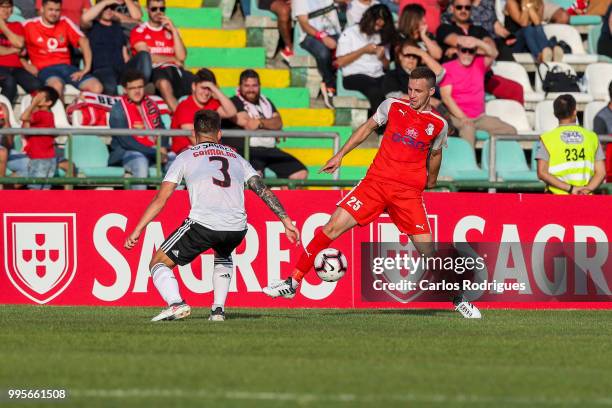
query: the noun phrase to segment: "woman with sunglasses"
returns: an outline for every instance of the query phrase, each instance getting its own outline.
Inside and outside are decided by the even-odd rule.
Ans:
[[[406,39],[401,44],[396,55],[396,61],[395,68],[384,75],[383,82],[383,89],[387,98],[392,97],[403,98],[407,92],[410,74],[416,67],[424,65],[433,71],[436,76],[436,83],[440,82],[444,75],[444,69],[439,63],[412,39]]]
[[[507,0],[505,11],[506,16],[505,21],[506,28],[515,36],[517,40],[512,49],[514,53],[525,52],[529,52],[537,62],[562,61],[564,56],[563,50],[560,46],[556,45],[546,37],[542,26],[544,13],[544,5],[542,0]]]
[[[426,19],[426,10],[421,4],[408,4],[403,10],[398,25],[399,35],[405,39],[412,39],[432,57],[438,60],[442,57],[442,50],[435,40],[434,36],[429,30],[429,26]]]
[[[346,89],[359,91],[370,101],[369,115],[373,114],[377,108],[384,100],[385,96],[382,86],[384,71],[389,65],[390,47],[395,38],[396,34],[391,13],[385,5],[375,5],[366,10],[359,24],[347,28],[340,36],[336,53],[338,66],[342,69],[343,79],[343,85]]]

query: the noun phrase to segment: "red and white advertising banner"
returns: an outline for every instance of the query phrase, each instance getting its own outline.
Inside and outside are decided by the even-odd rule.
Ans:
[[[123,248],[125,238],[135,225],[156,191],[2,191],[0,195],[2,272],[0,276],[0,304],[98,305],[107,306],[158,306],[164,304],[151,282],[148,266],[152,255],[168,235],[182,223],[189,213],[189,200],[186,191],[176,191],[158,218],[147,227],[136,248],[129,251]],[[499,252],[488,266],[488,277],[502,283],[522,282],[521,290],[509,291],[493,296],[482,291],[473,299],[486,307],[557,307],[612,308],[610,289],[612,282],[610,267],[602,267],[608,260],[608,239],[612,229],[612,196],[556,196],[529,194],[426,193],[425,198],[430,223],[436,242],[519,243]],[[418,296],[390,296],[375,301],[363,296],[361,275],[370,271],[369,265],[362,266],[362,242],[407,242],[385,214],[370,225],[356,228],[340,237],[331,246],[342,251],[348,259],[348,273],[337,283],[322,282],[313,271],[307,275],[298,295],[292,300],[267,298],[260,290],[271,281],[288,275],[301,252],[287,240],[282,224],[256,195],[247,191],[248,234],[234,254],[235,272],[228,300],[229,307],[318,307],[323,308],[448,307],[448,303],[420,301]],[[301,232],[304,245],[309,242],[317,229],[326,223],[344,191],[276,191],[278,196]],[[205,253],[192,263],[175,269],[183,297],[192,306],[209,306],[212,301],[212,284],[213,254]],[[582,267],[564,267],[555,260],[544,261],[549,270],[537,264],[536,256],[523,251],[526,245],[535,242],[605,244],[594,249],[585,244],[571,256]]]

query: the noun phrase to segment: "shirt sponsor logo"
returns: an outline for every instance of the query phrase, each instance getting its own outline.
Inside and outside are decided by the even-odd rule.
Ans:
[[[420,151],[424,151],[428,149],[428,144],[424,142],[417,140],[418,136],[418,131],[413,128],[407,128],[404,135],[396,132],[391,137],[393,142],[401,143],[409,147],[416,149]]]

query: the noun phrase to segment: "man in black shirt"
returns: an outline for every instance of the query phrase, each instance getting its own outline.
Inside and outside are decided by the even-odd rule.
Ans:
[[[145,52],[139,52],[130,60],[127,45],[127,39],[120,23],[114,19],[120,0],[100,0],[94,6],[83,13],[81,24],[86,31],[92,51],[92,75],[99,79],[103,85],[105,94],[117,95],[117,86],[122,74],[128,68],[136,69],[143,73],[147,82],[150,77],[152,69],[150,55]]]

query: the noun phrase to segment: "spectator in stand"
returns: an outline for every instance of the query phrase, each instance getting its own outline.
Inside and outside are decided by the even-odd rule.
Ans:
[[[288,0],[258,0],[258,6],[260,9],[269,10],[277,16],[277,25],[279,33],[285,47],[280,52],[282,58],[289,64],[291,58],[294,54],[293,49],[291,10],[291,2]]]
[[[12,136],[6,135],[0,135],[0,177],[5,177],[6,175],[7,166],[9,155],[9,150],[12,144]],[[0,103],[0,128],[4,129],[10,127],[9,118],[9,112],[7,107],[4,103]],[[4,189],[3,188],[3,184],[0,184],[0,190]],[[10,141],[8,140],[10,136]]]
[[[401,44],[396,55],[396,68],[386,73],[383,80],[383,89],[386,97],[392,97],[405,98],[408,88],[408,83],[410,74],[417,66],[424,65],[433,71],[436,76],[436,83],[440,82],[444,76],[444,68],[429,54],[412,39],[406,39]],[[431,103],[435,106],[433,99]]]
[[[0,0],[0,82],[1,92],[11,103],[15,102],[18,83],[28,94],[41,87],[38,79],[27,70],[19,57],[24,46],[24,32],[23,27],[20,23],[7,21],[13,12],[13,0]]]
[[[596,134],[577,125],[576,114],[576,101],[570,94],[564,94],[556,98],[553,104],[554,114],[559,121],[559,127],[540,135],[540,145],[536,154],[538,178],[547,184],[546,190],[551,193],[565,195],[587,195],[596,190],[605,178],[606,174],[604,159],[604,154]]]
[[[598,112],[594,119],[593,130],[597,135],[612,135],[612,80],[609,85],[609,96],[610,100],[607,106]],[[607,181],[612,183],[612,143],[607,143],[606,148],[606,165]]]
[[[35,177],[50,178],[54,176],[57,166],[57,162],[55,150],[55,136],[24,136],[25,143],[24,150],[29,159],[28,166],[28,177]],[[24,111],[21,117],[22,124],[22,128],[55,128],[54,118],[51,108],[59,98],[59,95],[53,87],[47,86],[43,86],[33,97],[31,103]],[[50,185],[29,185],[29,189],[50,189]]]
[[[133,54],[144,51],[150,53],[153,66],[151,79],[173,113],[178,105],[177,99],[190,93],[193,76],[191,72],[184,70],[184,65],[187,53],[179,32],[172,22],[165,14],[166,8],[164,0],[147,0],[147,8],[149,21],[140,25],[131,32],[130,39]]]
[[[608,57],[612,59],[612,3],[608,8],[603,20],[602,28],[600,37],[597,44],[597,53]]]
[[[379,4],[378,0],[351,0],[347,5],[346,17],[347,21],[347,28],[351,26],[360,22],[363,15],[366,10],[370,7]]]
[[[127,69],[136,69],[141,71],[146,77],[151,75],[151,58],[149,53],[144,51],[139,52],[129,61],[127,42],[120,23],[113,20],[120,0],[100,0],[94,6],[84,13],[82,17],[82,27],[87,30],[87,34],[93,54],[92,73],[102,84],[106,95],[117,95],[117,86],[121,78],[122,73]]]
[[[190,96],[178,104],[176,111],[173,116],[171,127],[174,129],[181,129],[194,130],[194,117],[195,113],[201,110],[213,110],[217,112],[222,119],[228,119],[234,117],[237,112],[232,101],[222,93],[218,87],[214,73],[206,68],[202,68],[196,74],[192,86],[192,92]],[[177,155],[195,144],[195,138],[193,135],[188,137],[173,137],[171,141],[171,150]]]
[[[129,39],[130,33],[136,26],[142,23],[142,11],[137,1],[133,0],[116,0],[116,7],[113,11],[112,20],[120,23],[127,38]]]
[[[473,44],[477,40],[483,40],[494,52],[497,57],[498,52],[493,39],[485,29],[472,23],[471,18],[471,11],[472,7],[471,0],[453,0],[450,7],[452,14],[452,18],[450,23],[440,25],[437,32],[437,42],[441,45],[443,52],[443,62],[448,61],[457,56],[460,42],[468,41]],[[522,87],[519,83],[503,77],[496,75],[490,70],[488,70],[485,79],[485,90],[500,99],[511,99],[523,104],[524,102],[524,92]]]
[[[458,51],[458,58],[442,65],[446,72],[444,78],[440,84],[440,91],[443,102],[450,112],[452,124],[459,130],[459,135],[473,145],[475,144],[475,136],[476,130],[484,130],[492,134],[517,134],[515,128],[496,117],[485,115],[485,101],[484,78],[487,71],[497,55],[495,48],[490,43],[471,37],[461,37],[457,43]],[[477,55],[478,51],[485,55]]]
[[[471,4],[470,16],[472,23],[485,29],[490,37],[494,39],[500,55],[499,60],[503,54],[503,60],[513,60],[512,53],[509,47],[517,41],[498,19],[496,8],[495,0],[473,0]],[[442,14],[442,24],[452,24],[453,15],[449,10]]]
[[[143,178],[148,176],[149,169],[156,161],[156,152],[157,136],[138,136],[136,132],[140,130],[164,129],[160,112],[155,102],[144,93],[145,82],[143,74],[136,70],[126,70],[121,83],[126,92],[113,107],[110,113],[109,123],[111,129],[134,129],[136,134],[132,136],[113,136],[110,147],[110,153],[108,162],[109,166],[121,165],[134,177]],[[165,165],[168,161],[167,138],[162,138],[161,160]],[[142,190],[146,189],[146,185],[133,185],[132,189]]]
[[[242,129],[254,131],[261,130],[281,130],[283,125],[281,117],[273,103],[261,94],[260,79],[256,71],[248,69],[241,73],[239,87],[236,95],[231,99],[238,113],[233,119],[236,126]],[[249,159],[252,166],[263,176],[266,167],[271,169],[278,178],[298,179],[302,180],[308,178],[308,172],[306,168],[298,159],[276,147],[276,139],[272,137],[251,137],[250,142]],[[244,154],[244,143],[233,142],[240,154]]]
[[[371,116],[385,99],[385,94],[382,87],[384,72],[389,66],[390,48],[396,34],[391,13],[385,5],[375,5],[366,10],[359,24],[347,28],[340,36],[336,53],[338,66],[342,69],[344,88],[358,91],[367,97],[370,103],[369,115]]]
[[[67,18],[73,23],[77,26],[79,26],[81,21],[81,17],[83,13],[89,9],[92,5],[90,0],[67,0],[62,6],[62,15]],[[42,15],[42,8],[45,2],[44,0],[36,0],[36,10],[38,10],[41,17]]]
[[[400,0],[400,20],[407,8],[415,6],[420,6],[421,10],[428,11],[422,15],[425,19],[425,23],[431,32],[436,32],[441,22],[441,11],[440,6],[438,0]],[[417,11],[414,8],[412,12]],[[400,31],[405,32],[401,29],[400,27]],[[400,24],[401,27],[401,21]]]
[[[334,55],[337,45],[337,40],[341,29],[336,9],[333,0],[292,0],[292,13],[301,28],[300,46],[307,51],[315,58],[318,70],[322,77],[321,92],[326,106],[333,109],[333,97],[336,92],[336,73],[333,64]],[[309,18],[309,13],[317,12],[315,16]]]
[[[419,4],[408,4],[403,10],[399,21],[398,28],[399,33],[403,38],[413,40],[434,59],[439,60],[442,58],[442,50],[435,40],[434,35],[429,32],[429,27],[426,20],[426,10]]]
[[[505,24],[508,31],[514,35],[517,40],[512,49],[514,53],[527,52],[531,53],[532,57],[538,62],[562,61],[564,54],[563,49],[547,38],[542,25],[543,21],[544,7],[542,0],[507,0],[505,8],[506,17]]]
[[[100,82],[90,74],[92,58],[91,48],[88,40],[74,23],[65,17],[61,16],[62,6],[61,0],[42,0],[41,17],[26,21],[24,28],[26,49],[33,64],[38,71],[38,77],[40,81],[54,88],[62,98],[65,84],[70,84],[81,90],[97,93],[101,93],[103,88]],[[80,70],[71,64],[69,45],[80,48],[83,54],[84,66]]]

